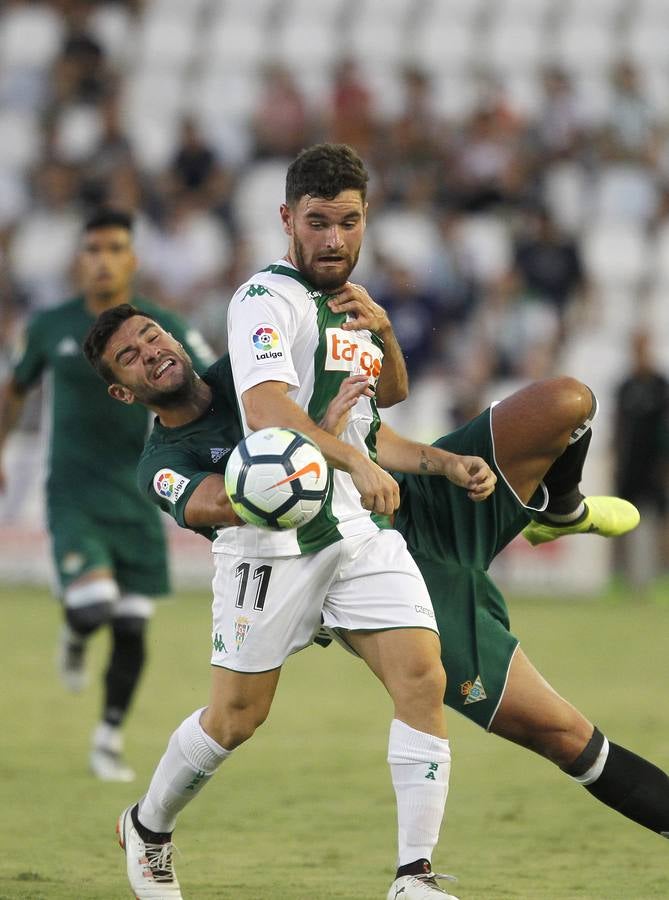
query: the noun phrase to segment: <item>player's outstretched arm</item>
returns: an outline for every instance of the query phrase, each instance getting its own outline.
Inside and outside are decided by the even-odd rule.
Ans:
[[[2,455],[7,438],[15,428],[21,416],[25,404],[26,392],[19,387],[12,377],[0,388],[0,491],[5,490],[6,480],[2,463]]]
[[[333,312],[338,313],[345,312],[351,316],[351,320],[343,323],[342,328],[346,330],[366,329],[377,335],[384,343],[384,355],[382,368],[376,388],[376,402],[378,407],[385,408],[395,405],[407,398],[409,391],[408,375],[404,358],[387,313],[382,307],[373,300],[364,287],[349,282],[327,302]]]
[[[354,407],[361,396],[373,397],[374,393],[369,385],[367,375],[352,375],[342,381],[337,395],[329,404],[325,414],[320,423],[320,427],[337,438],[346,427],[349,411]]]
[[[364,508],[380,514],[390,515],[399,506],[399,487],[391,476],[359,450],[333,436],[310,419],[307,413],[287,395],[288,385],[278,381],[265,381],[246,390],[241,397],[248,426],[253,430],[274,426],[292,428],[301,432],[317,444],[329,465],[350,474],[361,497],[361,503]]]
[[[399,435],[386,425],[382,424],[377,434],[377,458],[380,465],[388,470],[416,474],[444,476],[455,484],[466,489],[470,498],[475,501],[484,500],[494,491],[497,477],[486,462],[480,457],[454,454],[436,447],[408,440]]]
[[[212,472],[195,489],[188,499],[184,511],[184,522],[187,527],[194,528],[216,527],[226,525],[239,525],[243,523],[234,512],[231,505],[225,487],[224,476]]]

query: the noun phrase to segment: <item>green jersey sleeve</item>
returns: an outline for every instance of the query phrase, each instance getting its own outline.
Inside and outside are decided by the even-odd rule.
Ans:
[[[202,470],[198,460],[185,448],[173,444],[153,446],[148,442],[139,461],[137,471],[137,482],[141,493],[165,512],[172,516],[181,527],[188,528],[202,534],[211,540],[215,537],[215,530],[211,528],[195,529],[185,523],[185,508],[190,497],[195,489],[211,472]]]
[[[39,314],[32,319],[27,328],[13,368],[13,376],[16,383],[24,388],[29,388],[38,381],[48,364],[48,357],[47,348],[43,338],[43,315]]]

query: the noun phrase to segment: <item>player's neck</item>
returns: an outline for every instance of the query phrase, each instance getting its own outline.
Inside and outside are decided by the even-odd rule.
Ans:
[[[152,410],[158,417],[162,426],[168,428],[176,428],[190,423],[201,417],[212,405],[213,395],[210,386],[197,376],[187,396],[180,402],[174,405],[160,406],[151,406]]]
[[[133,294],[131,286],[113,294],[84,294],[84,303],[87,310],[97,318],[102,312],[125,303],[130,303]]]

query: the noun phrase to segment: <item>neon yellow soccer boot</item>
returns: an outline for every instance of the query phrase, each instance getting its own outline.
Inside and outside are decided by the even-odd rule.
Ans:
[[[530,522],[521,533],[530,544],[534,546],[554,540],[565,535],[591,533],[606,537],[620,536],[632,530],[640,523],[640,513],[633,504],[619,497],[595,496],[584,498],[586,512],[577,522],[562,524],[534,521]]]

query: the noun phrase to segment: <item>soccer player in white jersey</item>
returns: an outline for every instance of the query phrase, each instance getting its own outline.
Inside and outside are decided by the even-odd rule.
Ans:
[[[432,605],[424,583],[398,532],[378,529],[371,514],[392,514],[400,502],[397,482],[375,463],[375,434],[380,424],[373,390],[390,402],[401,398],[405,383],[400,353],[387,320],[376,335],[357,316],[364,290],[347,282],[359,254],[365,226],[367,172],[358,156],[344,145],[319,145],[302,152],[289,168],[281,217],[290,245],[285,258],[252,278],[235,293],[230,305],[229,344],[235,387],[246,432],[273,425],[293,427],[310,436],[320,447],[332,469],[328,501],[317,518],[298,530],[273,532],[246,525],[220,529],[213,546],[215,565],[213,617],[212,690],[209,706],[190,715],[173,734],[143,799],[120,815],[119,834],[126,851],[129,880],[138,897],[182,897],[171,860],[171,836],[178,812],[194,797],[222,763],[267,717],[285,658],[310,643],[322,624],[367,663],[384,685],[395,704],[387,754],[397,801],[399,849],[396,875],[387,896],[392,900],[448,900],[431,865],[446,802],[451,756],[443,711],[445,678]],[[404,471],[419,473],[427,466],[464,488],[473,500],[482,500],[492,492],[496,478],[483,459],[439,453],[417,444],[406,456]],[[352,374],[366,374],[370,388],[358,398],[340,440],[317,426],[345,379]],[[197,488],[190,501],[202,521],[204,491]],[[128,347],[113,345],[104,353],[117,363]],[[389,375],[380,378],[385,350],[390,359]],[[180,368],[175,356],[170,380],[178,381]],[[142,349],[130,356],[142,365]]]

